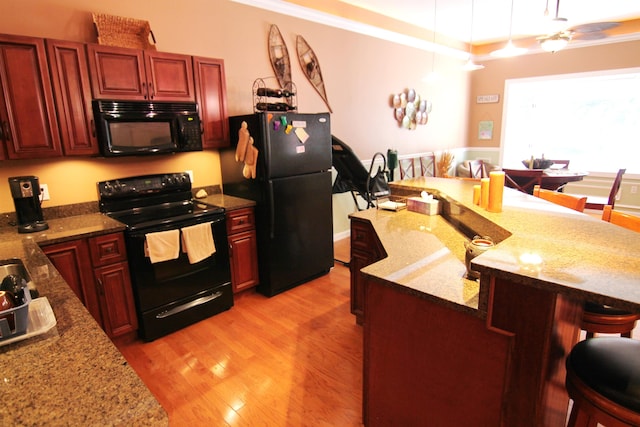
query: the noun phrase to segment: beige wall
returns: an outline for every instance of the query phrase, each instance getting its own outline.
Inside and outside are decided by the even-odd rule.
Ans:
[[[604,70],[636,67],[640,67],[640,40],[622,43],[610,44],[577,49],[567,49],[554,54],[542,53],[511,58],[492,60],[485,62],[486,67],[482,70],[473,72],[471,78],[471,92],[468,131],[469,138],[468,147],[499,147],[501,138],[503,99],[505,81],[511,79]],[[490,120],[494,122],[493,140],[489,141],[478,139],[478,127],[479,121]],[[476,96],[488,94],[499,94],[501,102],[494,104],[476,104]]]
[[[298,89],[299,112],[328,111],[326,106],[302,74],[295,55],[295,36],[301,34],[318,55],[333,114],[331,118],[333,133],[351,146],[361,159],[370,159],[375,152],[395,148],[402,154],[464,146],[466,139],[468,76],[459,70],[460,61],[440,56],[435,56],[435,67],[445,78],[432,87],[421,80],[432,68],[432,54],[407,47],[224,0],[196,0],[184,3],[166,0],[120,0],[100,1],[78,0],[23,0],[0,2],[0,32],[87,42],[96,41],[90,13],[94,11],[149,20],[156,38],[158,50],[225,59],[229,115],[252,113],[252,86],[255,79],[273,76],[267,49],[267,36],[270,24],[276,24],[284,36],[291,56],[294,82]],[[13,203],[8,193],[8,176],[36,175],[49,186],[52,199],[43,206],[53,206],[86,201],[97,200],[95,183],[100,180],[145,173],[178,171],[189,169],[194,170],[194,185],[200,186],[220,183],[219,161],[216,151],[143,159],[92,159],[0,162],[0,212],[14,211]],[[423,96],[433,101],[434,107],[429,123],[413,131],[397,128],[389,102],[392,94],[400,92],[412,86]]]

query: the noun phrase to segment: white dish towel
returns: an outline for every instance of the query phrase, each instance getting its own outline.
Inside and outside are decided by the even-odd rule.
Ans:
[[[146,246],[151,263],[161,262],[175,259],[179,257],[180,245],[179,236],[180,238],[179,230],[172,230],[150,233],[145,234]]]
[[[199,262],[215,253],[216,251],[215,244],[211,227],[212,222],[208,222],[187,227],[181,228],[183,251],[186,252],[190,263],[193,264]]]

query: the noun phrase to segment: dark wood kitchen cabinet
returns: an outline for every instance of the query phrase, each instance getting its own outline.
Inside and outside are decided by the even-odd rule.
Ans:
[[[257,286],[259,282],[259,277],[257,255],[257,240],[255,228],[254,208],[244,208],[242,209],[232,210],[227,212],[227,229],[231,269],[231,277],[233,292],[237,293],[253,287]]]
[[[92,44],[87,45],[93,97],[97,99],[191,102],[195,101],[192,57],[187,55],[124,48]]]
[[[362,325],[364,320],[365,283],[360,273],[361,269],[387,256],[382,245],[371,226],[368,222],[362,221],[352,218],[351,221],[350,240],[351,246],[351,257],[349,265],[350,273],[351,313],[356,316],[356,323]]]
[[[64,154],[68,156],[83,155],[94,155],[99,153],[96,135],[95,124],[93,120],[91,88],[90,83],[86,50],[86,45],[82,43],[54,40],[46,40],[46,44],[56,105]]]
[[[228,118],[226,100],[226,83],[224,67],[224,61],[221,59],[217,59],[198,57],[193,57],[196,92],[196,99],[199,106],[203,130],[203,148],[221,148],[229,146],[229,141]]]
[[[94,237],[45,246],[41,248],[68,284],[109,337],[113,338],[135,332],[138,326],[123,233],[112,233]]]
[[[44,40],[39,38],[7,35],[0,35],[0,145],[0,159],[30,159],[62,156],[62,152],[57,119],[56,118],[54,102]]]

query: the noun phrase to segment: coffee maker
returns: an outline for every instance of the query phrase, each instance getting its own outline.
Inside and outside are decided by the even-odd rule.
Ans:
[[[9,177],[9,183],[10,189],[14,202],[18,224],[18,233],[30,233],[45,230],[49,228],[48,224],[44,221],[41,206],[39,178],[35,176],[20,176],[18,177]]]

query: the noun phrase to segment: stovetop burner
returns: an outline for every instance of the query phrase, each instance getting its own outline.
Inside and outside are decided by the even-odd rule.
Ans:
[[[130,230],[173,223],[180,221],[200,218],[204,220],[212,216],[224,214],[225,209],[193,198],[191,194],[191,182],[188,174],[184,173],[172,173],[123,178],[110,181],[103,181],[98,183],[98,189],[100,197],[100,211],[126,224]]]

